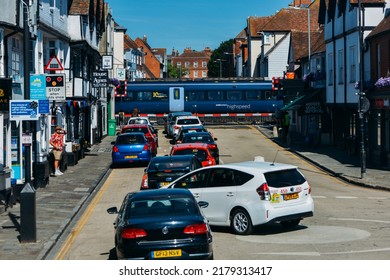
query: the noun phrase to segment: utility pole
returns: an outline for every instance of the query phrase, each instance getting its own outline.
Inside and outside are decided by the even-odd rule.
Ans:
[[[30,100],[30,34],[28,22],[29,18],[28,4],[23,1],[23,30],[24,62],[24,100]],[[31,144],[27,144],[25,147],[25,183],[31,183]],[[31,131],[31,122],[26,120],[25,132],[29,134]]]
[[[365,142],[364,119],[363,100],[365,97],[363,85],[364,75],[363,62],[364,58],[363,45],[363,34],[362,17],[361,12],[362,14],[362,9],[361,0],[358,0],[358,10],[359,22],[358,20],[359,28],[359,78],[360,82],[359,83],[358,104],[358,108],[360,127],[360,134],[361,132],[360,141],[360,153],[361,175],[362,180],[366,171],[366,159]]]

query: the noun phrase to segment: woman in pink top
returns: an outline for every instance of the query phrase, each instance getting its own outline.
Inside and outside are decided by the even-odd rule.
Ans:
[[[64,137],[66,133],[67,132],[60,127],[61,126],[56,126],[56,127],[55,131],[50,140],[50,144],[53,146],[54,162],[55,173],[53,173],[57,176],[63,174],[60,170],[59,168],[63,150],[64,144]]]

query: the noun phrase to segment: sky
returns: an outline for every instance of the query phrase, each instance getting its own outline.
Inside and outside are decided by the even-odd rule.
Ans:
[[[127,29],[126,34],[133,39],[147,37],[147,42],[151,48],[165,48],[169,54],[173,48],[181,53],[188,47],[193,50],[200,51],[207,47],[213,50],[219,47],[222,42],[235,38],[246,26],[246,19],[250,16],[269,16],[274,14],[279,10],[287,7],[294,0],[197,0],[193,1],[177,0],[156,0],[142,1],[120,0],[106,0],[112,10],[113,17],[117,24]]]

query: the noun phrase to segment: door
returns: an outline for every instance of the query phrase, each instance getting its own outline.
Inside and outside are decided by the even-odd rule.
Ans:
[[[172,87],[170,88],[169,89],[169,108],[170,112],[184,111],[184,88],[182,87]]]

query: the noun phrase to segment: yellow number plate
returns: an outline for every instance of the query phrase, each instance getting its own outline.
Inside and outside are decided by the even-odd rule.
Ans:
[[[128,158],[136,158],[138,157],[133,155],[131,156],[125,156],[126,160]]]
[[[290,200],[299,198],[299,193],[294,193],[290,194],[284,194],[284,200]]]
[[[176,249],[174,250],[169,250],[153,251],[152,254],[153,258],[165,258],[174,257],[178,257],[182,256],[182,252],[181,249]]]

